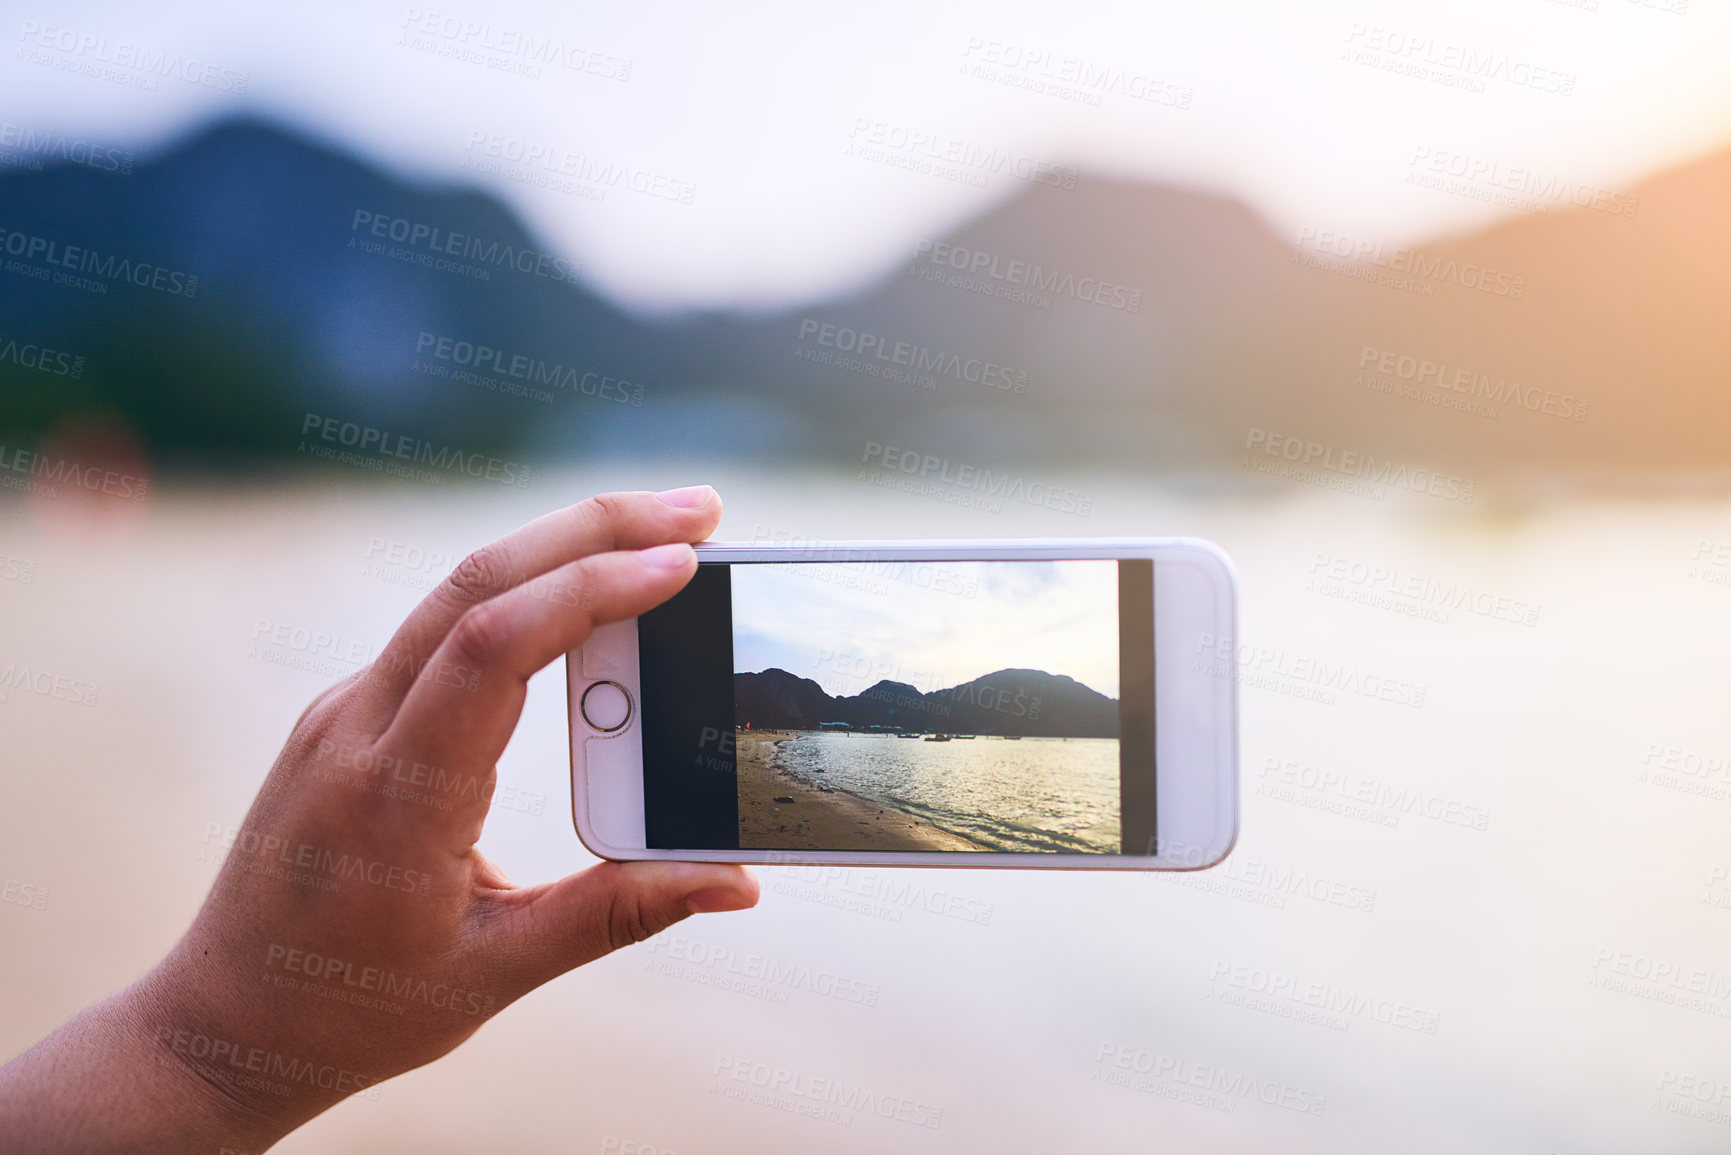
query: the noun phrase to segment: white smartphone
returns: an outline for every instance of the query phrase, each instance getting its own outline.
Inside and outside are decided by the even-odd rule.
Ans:
[[[1230,562],[1218,547],[1191,538],[1011,541],[716,543],[697,546],[698,572],[681,593],[638,619],[602,627],[567,658],[574,824],[584,845],[605,859],[1089,869],[1201,869],[1221,861],[1236,839],[1238,811],[1235,583]]]

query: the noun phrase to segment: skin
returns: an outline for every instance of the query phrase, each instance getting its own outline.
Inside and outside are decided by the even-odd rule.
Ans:
[[[376,663],[318,697],[302,715],[251,807],[214,886],[183,940],[142,980],[84,1011],[0,1069],[0,1131],[10,1152],[258,1152],[349,1095],[447,1054],[509,1003],[567,971],[659,932],[694,913],[746,909],[758,901],[757,881],[743,867],[693,863],[603,863],[550,884],[516,887],[476,849],[495,784],[495,766],[520,717],[530,676],[585,640],[595,626],[637,616],[678,592],[696,571],[691,544],[711,535],[722,513],[719,496],[702,486],[665,493],[611,493],[547,515],[468,557],[404,622]],[[418,784],[390,795],[390,782]]]

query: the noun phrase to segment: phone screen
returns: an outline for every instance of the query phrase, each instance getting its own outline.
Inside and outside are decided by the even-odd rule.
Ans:
[[[651,848],[1108,854],[1155,854],[1153,562],[1149,560],[1071,559],[958,561],[703,563],[682,593],[638,619],[647,847]]]

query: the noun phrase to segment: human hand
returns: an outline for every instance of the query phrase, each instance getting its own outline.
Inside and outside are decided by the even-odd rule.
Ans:
[[[0,1130],[31,1150],[260,1150],[346,1096],[446,1054],[501,1008],[548,980],[696,913],[748,908],[757,902],[757,883],[742,867],[699,863],[603,863],[553,883],[517,888],[476,849],[495,784],[495,765],[520,717],[530,676],[587,638],[594,626],[639,615],[678,592],[696,571],[691,542],[704,540],[718,524],[721,501],[708,486],[666,493],[608,494],[545,516],[467,558],[406,620],[375,663],[313,701],[259,791],[214,886],[187,934],[159,966],[132,988],[85,1012],[0,1071]],[[97,1079],[124,1063],[128,1084],[146,1084],[130,1106],[76,1104],[72,1077]]]

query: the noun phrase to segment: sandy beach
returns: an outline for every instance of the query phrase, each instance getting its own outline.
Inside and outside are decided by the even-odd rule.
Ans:
[[[896,851],[980,851],[991,849],[904,811],[882,805],[840,789],[809,783],[778,766],[775,752],[780,743],[800,740],[797,731],[738,731],[737,741],[740,847],[756,849],[814,849]],[[776,798],[792,798],[791,802],[776,803]]]

